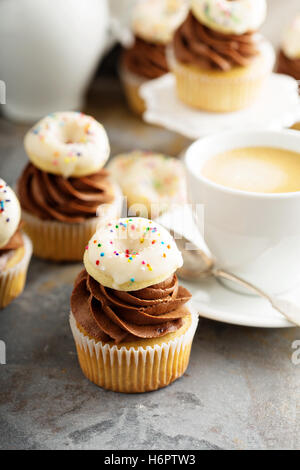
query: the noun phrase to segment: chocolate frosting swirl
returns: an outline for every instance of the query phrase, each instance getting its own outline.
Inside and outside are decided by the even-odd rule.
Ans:
[[[297,80],[300,80],[300,59],[291,59],[286,56],[282,50],[281,49],[278,56],[277,71],[279,73],[286,74],[291,76]],[[299,90],[300,92],[300,87]]]
[[[175,56],[181,63],[196,65],[206,69],[219,69],[225,71],[231,70],[234,66],[248,66],[259,53],[259,44],[261,36],[253,32],[248,32],[242,35],[224,34],[213,30],[203,25],[190,12],[187,18],[175,33],[173,43]]]
[[[29,163],[23,172],[18,182],[18,194],[21,205],[24,210],[44,220],[56,220],[61,222],[74,223],[78,223],[83,221],[88,218],[96,216],[96,212],[99,205],[112,202],[114,198],[114,192],[113,187],[108,177],[108,172],[103,169],[96,173],[85,177],[73,178],[66,179],[60,175],[56,175],[45,172],[38,169],[33,164]]]
[[[5,252],[12,250],[15,250],[23,246],[24,244],[22,234],[20,229],[20,227],[10,239],[6,245],[0,248],[0,255],[4,253]]]
[[[0,248],[0,272],[2,272],[5,268],[11,256],[13,256],[15,250],[24,246],[24,242],[21,230],[22,225],[22,221],[19,226],[19,227],[15,233],[10,239],[6,245]]]
[[[71,299],[71,310],[76,320],[89,335],[100,341],[113,341],[117,344],[121,342],[139,339],[161,337],[180,328],[183,323],[183,318],[190,313],[184,305],[191,297],[189,291],[178,284],[178,280],[175,274],[163,282],[140,290],[127,292],[114,290],[103,286],[93,279],[84,269],[76,279]]]
[[[158,44],[147,42],[136,36],[132,47],[123,50],[122,60],[124,67],[136,75],[149,79],[157,78],[169,72],[166,56],[166,46],[162,44]]]

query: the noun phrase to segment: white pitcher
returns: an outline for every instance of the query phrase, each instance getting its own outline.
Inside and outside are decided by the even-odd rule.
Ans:
[[[6,87],[6,104],[0,106],[6,116],[16,120],[33,121],[53,111],[80,109],[82,105],[84,93],[101,57],[106,50],[110,40],[109,33],[109,12],[107,0],[0,0],[0,80],[4,80]]]

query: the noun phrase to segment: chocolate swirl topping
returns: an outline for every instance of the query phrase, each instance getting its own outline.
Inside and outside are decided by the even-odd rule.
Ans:
[[[183,305],[192,297],[188,290],[178,285],[176,274],[163,282],[140,290],[127,292],[114,290],[103,286],[93,279],[84,269],[76,279],[71,299],[71,309],[76,320],[89,335],[100,341],[113,341],[117,344],[124,341],[146,338],[154,338],[163,336],[180,328],[183,323],[183,318],[189,314],[188,309]]]
[[[136,75],[149,79],[157,78],[169,72],[166,57],[166,46],[162,44],[149,43],[138,37],[135,37],[135,41],[132,47],[123,50],[122,60],[124,67]]]
[[[231,70],[234,66],[248,66],[259,53],[259,44],[261,36],[253,32],[249,32],[241,35],[225,34],[215,31],[199,23],[191,12],[187,18],[175,33],[173,41],[175,57],[182,63],[196,65],[206,69],[219,69],[225,71]]]
[[[29,163],[23,172],[18,182],[18,193],[21,205],[24,210],[44,220],[56,220],[61,222],[74,223],[78,223],[83,221],[88,218],[96,216],[96,212],[99,205],[112,202],[114,198],[114,192],[113,187],[108,177],[108,172],[103,169],[96,173],[85,177],[64,179],[62,176],[48,173],[40,170],[30,163]]]
[[[22,234],[20,229],[20,227],[10,239],[6,245],[0,248],[0,255],[4,253],[5,252],[12,250],[15,250],[23,246],[24,244]]]
[[[279,53],[278,57],[277,70],[278,73],[286,74],[291,76],[297,80],[300,80],[300,59],[291,59],[286,56],[282,50]],[[300,91],[300,84],[299,86],[299,93]]]
[[[14,250],[16,250],[24,246],[24,242],[21,230],[22,225],[22,221],[17,230],[13,236],[10,239],[6,245],[0,248],[0,272],[2,272],[5,268],[10,258],[14,254]]]

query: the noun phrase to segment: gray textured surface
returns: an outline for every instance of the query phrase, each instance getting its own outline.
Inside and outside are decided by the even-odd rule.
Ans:
[[[7,343],[7,365],[0,365],[0,448],[29,449],[208,449],[273,449],[277,448],[300,449],[300,367],[291,363],[291,343],[300,337],[300,329],[278,330],[262,330],[238,327],[202,320],[196,334],[189,368],[185,376],[166,389],[142,395],[124,395],[103,391],[87,381],[80,372],[68,323],[69,299],[74,278],[80,268],[79,264],[53,264],[34,259],[31,264],[26,289],[22,296],[0,313],[0,338]],[[120,106],[117,92],[106,87],[105,100],[96,89],[93,105],[87,110],[103,121],[109,131],[113,152],[138,147],[159,149],[174,154],[180,151],[186,143],[183,139],[157,128],[146,126],[128,114],[124,106]],[[26,160],[22,147],[22,138],[26,128],[0,121],[0,175],[10,183],[15,181]]]

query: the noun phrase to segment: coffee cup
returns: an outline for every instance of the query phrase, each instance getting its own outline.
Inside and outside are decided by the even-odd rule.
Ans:
[[[275,193],[248,191],[222,185],[205,177],[202,172],[205,162],[217,155],[232,150],[252,147],[280,149],[300,153],[300,132],[285,130],[283,131],[231,131],[199,139],[188,148],[185,158],[190,192],[192,203],[204,205],[204,239],[216,261],[216,265],[244,279],[271,294],[277,294],[287,291],[300,282],[300,180],[299,191]]]

